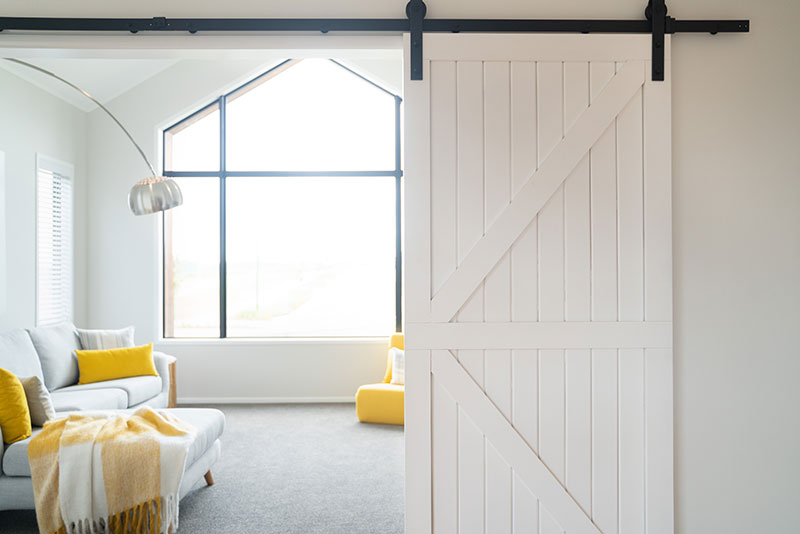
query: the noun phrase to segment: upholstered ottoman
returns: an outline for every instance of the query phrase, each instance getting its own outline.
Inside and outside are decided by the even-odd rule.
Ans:
[[[224,430],[225,422],[224,414],[220,410],[200,408],[175,408],[166,410],[195,427],[197,431],[196,438],[189,448],[186,460],[186,466],[180,489],[181,499],[204,479],[209,485],[213,484],[210,470],[219,457],[221,449],[220,438]],[[0,474],[0,509],[34,509],[34,496],[27,448],[31,438],[9,445],[0,459],[2,466],[2,474]],[[135,409],[121,411],[132,413]],[[42,430],[34,429],[34,435]],[[87,414],[92,412],[81,412]]]

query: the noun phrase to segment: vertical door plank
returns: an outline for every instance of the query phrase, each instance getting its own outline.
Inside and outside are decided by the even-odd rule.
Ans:
[[[645,434],[644,423],[644,354],[642,349],[620,349],[619,354],[619,528],[620,534],[644,533],[645,524],[644,515],[645,507],[644,438]]]
[[[618,173],[617,177],[618,215],[618,247],[619,319],[625,321],[642,321],[644,312],[643,189],[642,91],[638,91],[617,118],[617,153]]]
[[[591,214],[592,316],[593,321],[617,321],[617,248],[616,177],[616,153],[615,125],[612,124],[590,151],[591,170]]]
[[[483,434],[463,409],[459,406],[458,435],[459,448],[458,463],[459,502],[458,506],[460,534],[484,534],[484,485],[485,459]]]
[[[539,431],[539,454],[542,460],[561,483],[565,484],[565,383],[564,350],[548,350],[539,350],[539,390],[540,394],[539,405],[540,410]]]
[[[511,66],[511,160],[512,193],[516,194],[534,172],[538,164],[537,155],[536,64],[531,62],[514,62]],[[510,254],[512,274],[512,321],[538,321],[538,220],[534,220],[512,246]],[[534,350],[513,350],[512,355],[512,421],[516,429],[533,449],[538,451],[538,352]],[[514,532],[538,532],[538,502],[527,487],[515,478],[514,507]]]
[[[431,65],[430,85],[431,115],[431,230],[432,292],[436,293],[455,270],[457,261],[456,254],[456,195],[457,185],[456,178],[456,62],[434,61]]]
[[[571,321],[590,321],[590,176],[588,153],[569,176],[564,184],[565,226],[565,319]],[[591,509],[591,399],[590,350],[566,350],[565,355],[566,389],[566,433],[565,437],[566,453],[565,463],[567,488],[583,509],[589,513]],[[589,64],[585,62],[564,63],[564,119],[567,132],[588,106],[590,94],[589,77]]]
[[[643,177],[642,92],[640,89],[617,117],[617,132],[618,262],[618,315],[620,320],[640,321],[644,319],[644,248]],[[645,435],[644,408],[644,351],[640,349],[621,349],[619,356],[619,533],[635,533],[644,532],[645,469],[644,458]]]
[[[532,62],[512,62],[510,69],[511,138],[511,153],[512,195],[516,194],[532,175],[538,166],[537,151],[537,109],[536,76],[537,64]]]
[[[483,68],[481,62],[457,62],[457,170],[458,182],[457,191],[458,203],[457,207],[458,233],[457,239],[458,247],[458,258],[459,264],[483,234],[484,211],[483,184],[484,177],[483,136]]]
[[[511,199],[511,160],[510,156],[511,146],[510,136],[511,132],[510,99],[510,64],[506,62],[486,62],[484,66],[484,140],[485,162],[485,229],[490,228],[495,219],[508,205]]]
[[[510,142],[510,64],[506,62],[487,62],[484,66],[484,128],[486,217],[484,227],[488,229],[499,214],[508,206],[511,199]],[[487,276],[484,284],[484,319],[488,322],[509,322],[511,309],[511,267],[508,253],[501,260]],[[511,354],[509,350],[486,350],[485,379],[487,394],[503,413],[511,421]]]
[[[665,81],[660,83],[646,80],[643,90],[644,136],[646,143],[644,149],[645,292],[645,321],[672,321],[671,148],[671,127],[670,67],[671,55],[670,36],[666,36],[665,48]],[[650,534],[670,534],[674,533],[673,489],[673,358],[671,349],[645,349],[646,459],[646,531]],[[645,67],[649,71],[651,65],[647,61]]]
[[[501,534],[512,534],[512,471],[509,465],[492,445],[491,440],[487,439],[486,444],[486,532]]]
[[[667,64],[665,82],[656,82],[646,79],[643,90],[644,108],[644,137],[647,142],[644,147],[644,201],[645,299],[645,321],[672,321],[672,247],[671,218],[672,211],[671,198],[671,118],[669,69]],[[669,45],[665,52],[669,60]],[[650,70],[650,63],[646,62],[645,68]]]
[[[432,432],[433,450],[432,454],[433,472],[433,532],[447,534],[456,534],[458,524],[458,505],[457,501],[458,493],[458,408],[456,402],[434,376],[432,388]]]
[[[592,518],[603,534],[618,534],[618,479],[617,475],[618,461],[618,420],[617,416],[618,404],[617,392],[618,382],[617,349],[593,349],[592,354],[592,384],[591,388],[592,406]]]
[[[539,167],[544,162],[563,136],[563,64],[559,62],[538,62],[536,79],[537,85],[537,139],[538,143],[537,156]]]
[[[673,505],[673,403],[672,387],[673,381],[671,349],[645,349],[645,379],[646,433],[645,437],[646,503],[646,533],[651,534],[674,534]]]
[[[510,64],[506,62],[486,62],[484,66],[484,88],[485,212],[484,230],[490,228],[495,219],[509,204],[511,199],[510,116]],[[511,534],[512,502],[512,469],[491,444],[491,439],[486,440],[486,511],[487,531],[503,534]],[[485,356],[485,392],[510,422],[512,418],[511,350],[487,350]],[[485,322],[509,322],[511,309],[511,268],[510,257],[507,253],[487,276],[484,283]]]
[[[555,193],[541,211],[538,220],[539,266],[539,321],[563,321],[565,304],[564,299],[564,204],[564,189],[562,185]]]
[[[537,167],[536,64],[531,62],[512,62],[511,67],[510,95],[511,115],[511,171],[512,191],[514,195],[527,182]],[[535,219],[511,247],[512,280],[512,321],[538,321],[538,272],[537,241],[538,233],[537,222]]]
[[[565,425],[565,398],[564,350],[540,350],[539,355],[539,407],[540,411],[539,428],[539,455],[561,483],[565,483],[565,445],[564,441]],[[564,252],[563,185],[549,200],[538,216],[539,268],[539,319],[543,321],[564,321]],[[559,63],[539,63],[537,67],[538,163],[542,164],[563,136],[563,65]]]
[[[430,61],[425,61],[423,66],[424,78],[420,83],[410,83],[410,65],[408,59],[410,41],[406,34],[404,41],[404,94],[405,101],[404,112],[404,144],[406,155],[404,166],[405,177],[404,184],[404,220],[407,239],[407,246],[404,254],[405,296],[405,319],[409,322],[425,322],[430,320],[431,302],[431,237],[430,216],[431,212],[430,197],[430,150]]]
[[[590,150],[591,232],[591,263],[592,321],[617,321],[617,260],[616,167],[616,125],[612,124]],[[590,63],[590,93],[594,99],[614,75],[614,63]]]
[[[566,364],[566,482],[567,488],[585,512],[591,513],[591,432],[592,428],[591,415],[591,363],[590,349],[572,349],[565,352]]]
[[[457,257],[459,264],[483,234],[484,214],[483,99],[483,63],[475,61],[457,62],[457,170]],[[457,316],[459,322],[483,322],[483,288],[482,283],[464,305]]]
[[[538,534],[539,530],[539,502],[530,490],[515,473],[513,477],[514,511],[513,520],[513,530],[514,534]]]
[[[409,62],[410,38],[404,35],[404,83],[406,103],[404,116],[405,126],[406,171],[405,192],[406,197],[404,218],[409,244],[405,253],[406,322],[426,322],[430,320],[431,287],[430,224],[430,61],[423,63],[423,81],[410,84],[410,66]],[[405,419],[405,527],[408,532],[432,532],[431,387],[430,352],[408,350],[406,354]]]
[[[569,321],[589,321],[591,317],[591,279],[590,258],[591,254],[590,231],[591,227],[590,214],[590,179],[589,158],[587,154],[567,179],[564,185],[564,205],[565,299],[565,318]]]
[[[513,395],[512,422],[516,429],[534,451],[539,451],[538,438],[538,415],[539,411],[538,398],[538,351],[529,349],[513,350],[512,361],[512,374],[513,380],[512,391]]]
[[[564,187],[565,277],[566,319],[572,321],[590,321],[590,313],[590,175],[588,153],[566,179]],[[567,132],[589,106],[589,64],[585,62],[569,62],[564,64],[564,93],[565,127]]]
[[[483,63],[476,61],[457,62],[457,93],[456,97],[457,115],[457,178],[457,258],[460,263],[483,234],[484,217],[483,92]],[[482,322],[484,317],[483,308],[483,285],[482,283],[470,297],[457,316],[459,322]],[[484,355],[482,350],[460,350],[457,357],[476,381],[483,387],[484,381]]]
[[[431,352],[424,350],[408,350],[406,354],[405,399],[405,449],[407,470],[405,476],[405,525],[409,532],[430,532],[432,527],[432,480],[431,393]]]
[[[547,202],[538,216],[540,320],[547,321],[564,321],[564,254],[563,185]],[[538,63],[537,71],[538,149],[540,166],[563,136],[563,108],[562,63]]]

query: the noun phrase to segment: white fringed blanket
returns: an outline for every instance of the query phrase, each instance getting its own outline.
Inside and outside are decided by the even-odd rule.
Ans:
[[[166,412],[144,407],[131,414],[74,415],[47,423],[42,431],[29,443],[28,452],[31,467],[38,524],[41,534],[164,534],[177,531],[179,490],[184,470],[188,449],[196,434],[195,429]]]

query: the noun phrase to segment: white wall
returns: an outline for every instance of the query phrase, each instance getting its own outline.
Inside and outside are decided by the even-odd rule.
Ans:
[[[0,151],[5,152],[5,202],[0,204],[6,228],[5,248],[0,250],[0,261],[6,264],[5,288],[0,294],[7,296],[4,305],[0,305],[0,331],[18,327],[29,328],[35,325],[35,234],[36,152],[73,164],[75,169],[74,186],[74,275],[75,321],[80,323],[86,320],[86,236],[88,220],[86,205],[86,114],[61,100],[0,68]]]
[[[675,341],[676,530],[681,534],[776,532],[797,532],[795,512],[800,495],[800,330],[800,73],[796,67],[800,35],[792,25],[800,16],[800,3],[793,0],[670,0],[670,15],[680,18],[750,18],[752,30],[749,35],[679,35],[673,41],[673,82]],[[102,0],[66,4],[57,0],[4,0],[4,14],[39,16],[191,16],[202,17],[273,16],[400,17],[405,1],[360,0],[283,0],[270,2],[268,8],[254,0],[232,0],[223,4],[207,0],[176,0],[168,4],[155,0],[112,5]],[[641,18],[645,0],[498,0],[489,3],[476,0],[428,0],[429,17],[518,17]],[[147,240],[150,234],[134,233],[131,238]],[[117,187],[112,194],[125,196],[125,187]]]

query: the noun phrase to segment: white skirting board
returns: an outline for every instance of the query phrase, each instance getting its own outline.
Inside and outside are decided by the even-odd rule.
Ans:
[[[299,404],[322,403],[355,403],[354,395],[345,397],[178,397],[178,405],[219,404]]]

